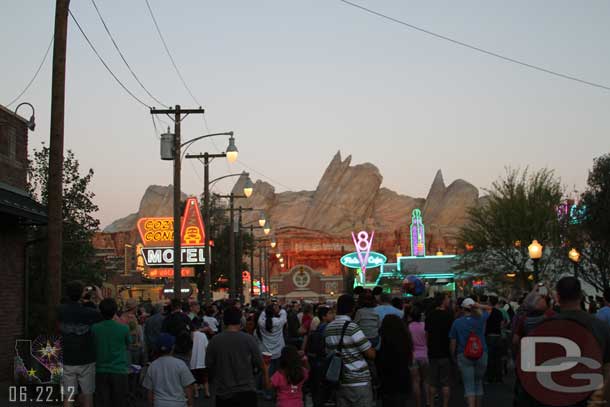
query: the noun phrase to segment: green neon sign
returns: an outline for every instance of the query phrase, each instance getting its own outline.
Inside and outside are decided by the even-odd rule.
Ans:
[[[387,258],[383,254],[371,251],[368,260],[366,267],[367,269],[370,268],[380,267],[387,262]],[[341,264],[349,268],[357,269],[361,267],[357,252],[353,252],[343,256],[340,260]]]

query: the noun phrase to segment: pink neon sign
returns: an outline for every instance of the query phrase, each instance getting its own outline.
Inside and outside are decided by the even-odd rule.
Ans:
[[[360,231],[357,236],[352,232],[353,241],[355,245],[363,276],[365,275],[366,269],[374,235],[374,231],[371,232],[370,239],[368,232],[364,231]]]

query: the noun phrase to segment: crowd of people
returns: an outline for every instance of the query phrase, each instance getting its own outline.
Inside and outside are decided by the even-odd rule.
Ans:
[[[99,289],[74,282],[66,286],[68,301],[59,307],[59,329],[63,339],[64,372],[61,384],[78,390],[79,406],[109,406],[116,407],[134,405],[137,398],[146,399],[151,407],[192,406],[197,397],[215,397],[215,406],[256,406],[258,399],[275,400],[277,407],[301,407],[308,396],[315,407],[334,405],[371,407],[379,399],[384,407],[405,406],[410,399],[418,406],[449,405],[452,391],[460,384],[468,407],[481,407],[485,383],[502,383],[514,368],[521,338],[548,319],[570,319],[590,328],[599,342],[605,363],[610,363],[610,291],[605,293],[603,306],[586,309],[579,281],[571,276],[560,279],[554,290],[540,285],[514,302],[492,295],[472,295],[466,298],[456,298],[442,292],[428,298],[395,298],[378,288],[371,290],[357,287],[352,295],[342,294],[336,302],[315,304],[295,301],[282,304],[275,300],[254,300],[249,305],[230,299],[203,305],[193,299],[185,302],[176,299],[160,304],[141,303],[129,298],[120,308],[114,298],[102,298]],[[537,405],[516,379],[514,386],[514,406]],[[597,391],[592,398],[602,397]]]

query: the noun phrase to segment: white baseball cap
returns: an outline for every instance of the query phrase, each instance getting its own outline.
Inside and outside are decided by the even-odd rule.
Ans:
[[[475,302],[474,300],[470,298],[467,298],[462,301],[461,306],[462,308],[469,309],[475,304]]]

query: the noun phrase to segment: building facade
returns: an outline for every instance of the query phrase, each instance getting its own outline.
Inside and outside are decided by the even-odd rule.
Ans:
[[[26,331],[27,294],[25,280],[27,276],[27,253],[33,242],[30,235],[30,226],[46,224],[46,208],[34,201],[27,192],[27,176],[28,162],[27,157],[28,135],[28,121],[0,105],[0,269],[2,273],[2,281],[3,305],[0,309],[0,349],[4,350],[0,355],[0,380],[5,380],[12,376],[12,368],[14,353],[9,350],[15,349],[15,340],[24,338]]]

